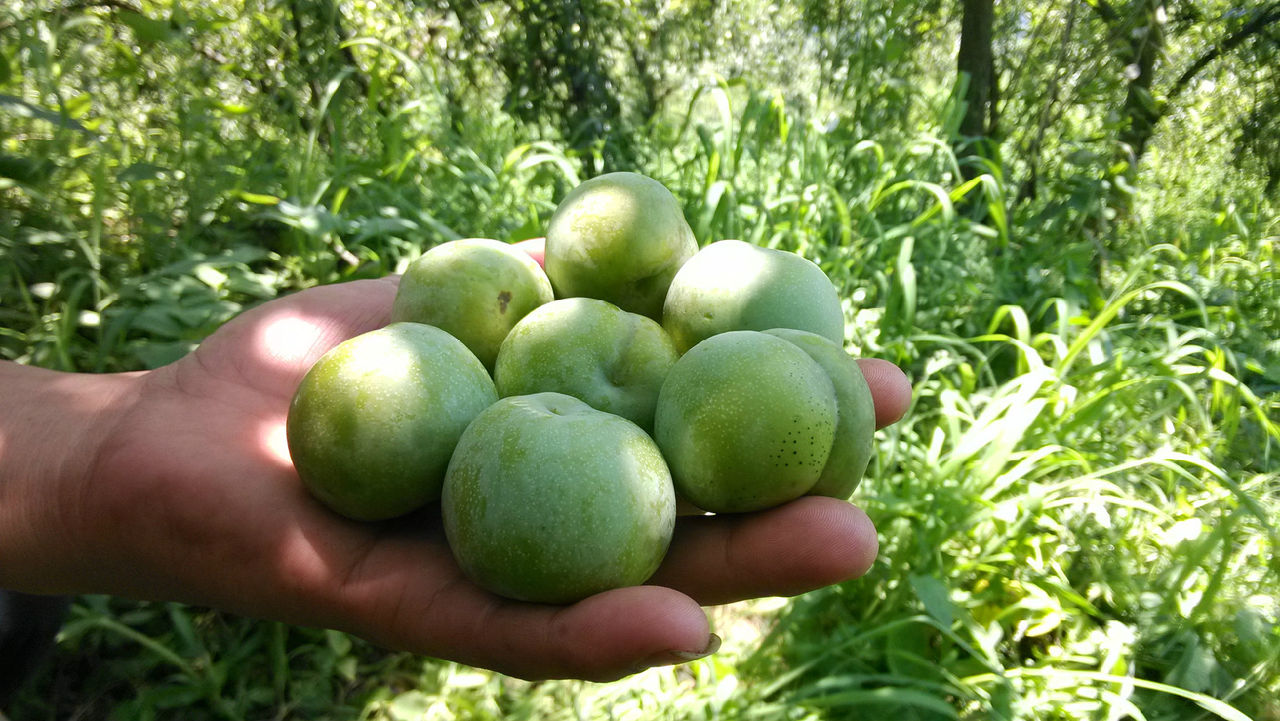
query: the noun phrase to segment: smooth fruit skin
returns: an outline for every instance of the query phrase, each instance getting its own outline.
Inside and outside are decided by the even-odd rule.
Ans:
[[[504,398],[480,414],[462,436],[448,470],[442,495],[442,513],[447,538],[460,567],[477,584],[499,595],[518,600],[543,603],[570,603],[605,590],[646,582],[664,558],[674,528],[675,498],[668,468],[653,440],[630,421],[593,409],[577,399],[556,392]]]
[[[512,327],[533,309],[554,299],[550,282],[537,262],[526,253],[508,244],[491,239],[471,238],[444,243],[431,249],[410,264],[401,280],[392,309],[392,322],[409,321],[437,326],[459,339],[491,370],[501,343]]]
[[[682,353],[713,334],[736,330],[764,331],[774,328],[791,328],[813,332],[841,345],[844,341],[844,316],[838,293],[823,271],[811,261],[795,253],[760,247],[738,240],[721,240],[704,247],[682,267],[671,283],[663,309],[662,323]]]
[[[657,322],[645,316],[625,311],[605,301],[583,298],[556,300],[534,310],[517,324],[501,345],[494,371],[495,384],[501,397],[551,391],[574,396],[596,409],[624,417],[651,432],[658,393],[678,355],[670,338]]]
[[[438,498],[449,459],[462,432],[476,415],[497,400],[496,390],[483,365],[460,341],[436,327],[414,323],[395,323],[350,339],[329,351],[309,370],[296,391],[287,418],[287,438],[291,455],[300,478],[311,493],[334,511],[356,520],[379,520],[402,515]]]
[[[872,395],[857,361],[839,346],[827,339],[812,333],[790,329],[773,329],[765,332],[791,342],[805,352],[821,366],[832,382],[835,390],[838,418],[832,450],[818,483],[809,491],[809,495],[824,495],[846,500],[857,487],[869,463],[873,450],[873,440],[875,428],[875,409]]]
[[[544,265],[558,298],[587,297],[605,300],[625,310],[660,320],[668,287],[679,268],[697,252],[697,243],[676,198],[660,183],[637,173],[621,172],[598,176],[581,183],[564,198],[550,220],[546,234]]]
[[[673,366],[659,394],[654,437],[670,466],[677,493],[701,509],[714,512],[744,512],[773,507],[808,493],[818,483],[832,449],[838,418],[835,390],[826,373],[808,354],[783,339],[757,331],[733,331],[711,337],[691,349]]]

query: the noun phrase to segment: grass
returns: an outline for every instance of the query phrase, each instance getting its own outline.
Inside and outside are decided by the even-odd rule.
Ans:
[[[851,352],[891,359],[908,370],[916,392],[908,418],[879,435],[877,457],[855,499],[878,523],[882,552],[869,577],[790,600],[770,599],[711,610],[726,647],[716,656],[680,668],[651,670],[615,684],[525,683],[445,662],[384,652],[343,634],[245,619],[199,608],[88,596],[77,599],[54,658],[9,712],[13,719],[93,718],[576,719],[1280,719],[1280,565],[1273,559],[1280,534],[1280,279],[1274,204],[1245,190],[1187,204],[1141,196],[1133,219],[1102,225],[1097,181],[1084,176],[1021,205],[997,161],[968,181],[943,131],[948,113],[871,138],[788,105],[779,93],[737,80],[714,79],[695,88],[638,135],[640,167],[673,189],[702,243],[731,236],[800,253],[820,264],[842,292]],[[11,101],[0,113],[0,152],[28,170],[0,177],[0,357],[66,370],[107,371],[157,366],[176,358],[245,307],[309,285],[391,272],[434,243],[471,234],[514,240],[538,235],[556,200],[581,179],[579,158],[500,113],[450,124],[444,98],[428,89],[354,101],[349,76],[335,75],[292,116],[263,97],[148,88],[109,49],[121,28],[88,12],[5,29],[6,51],[26,69],[0,85]],[[138,62],[162,75],[234,73],[161,43]],[[389,82],[437,72],[384,43],[361,39],[360,48],[387,60]],[[247,15],[226,20],[225,33],[260,20]]]
[[[896,430],[898,455],[861,490],[863,501],[882,531],[881,557],[871,579],[805,597],[779,627],[776,652],[795,671],[777,692],[790,703],[861,713],[869,703],[928,719],[942,700],[977,718],[1191,718],[1197,706],[1225,718],[1249,718],[1217,701],[1235,702],[1258,718],[1274,717],[1280,655],[1275,619],[1276,478],[1270,445],[1261,442],[1257,465],[1225,467],[1234,438],[1213,406],[1237,408],[1262,437],[1276,438],[1275,414],[1240,384],[1215,372],[1215,355],[1201,333],[1179,333],[1172,323],[1116,323],[1125,306],[1166,283],[1121,292],[1096,318],[1074,317],[1065,336],[990,333],[964,340],[916,338],[931,345],[926,376],[917,381],[916,408]],[[998,386],[973,387],[985,370],[973,360],[990,359],[1005,348],[1019,353],[1019,372]],[[1219,382],[1231,389],[1224,403],[1215,398]]]

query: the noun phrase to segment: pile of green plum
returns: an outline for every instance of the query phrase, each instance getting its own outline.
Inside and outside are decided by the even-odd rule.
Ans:
[[[610,588],[643,583],[658,569],[672,537],[678,498],[705,512],[734,513],[767,509],[809,493],[847,498],[859,482],[872,452],[875,408],[857,362],[843,350],[844,318],[836,288],[815,264],[799,255],[726,239],[699,247],[675,197],[658,181],[633,173],[611,173],[585,181],[566,196],[546,227],[544,264],[517,247],[489,239],[464,239],[435,246],[410,265],[400,282],[389,325],[339,344],[315,363],[299,386],[289,411],[286,437],[297,472],[314,497],[352,520],[373,521],[400,516],[438,500],[448,542],[460,567],[476,583],[502,596],[532,602],[567,603]]]

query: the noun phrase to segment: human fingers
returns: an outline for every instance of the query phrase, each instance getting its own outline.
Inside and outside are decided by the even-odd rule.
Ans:
[[[877,429],[890,425],[903,417],[910,405],[912,389],[911,385],[904,372],[897,366],[886,360],[871,358],[857,360],[873,396]]]
[[[540,265],[544,265],[545,245],[545,238],[539,237],[526,240],[515,243],[514,245],[528,254]]]
[[[681,663],[712,653],[720,643],[710,632],[706,616],[694,599],[669,588],[657,586],[634,586],[607,591],[563,607],[480,598],[482,593],[467,583],[447,589],[435,602],[445,622],[430,621],[428,649],[443,649],[446,656],[462,662],[530,680],[557,678],[611,681],[653,666]]]
[[[761,512],[680,517],[668,555],[651,583],[666,585],[688,594],[703,605],[721,604],[754,597],[797,594],[861,576],[871,567],[879,547],[874,525],[862,510],[837,498],[810,496]]]
[[[374,280],[361,280],[312,288],[263,304],[236,317],[203,342],[196,352],[199,368],[225,376],[230,368],[233,379],[245,381],[261,392],[292,392],[307,370],[322,355],[340,342],[388,324],[399,276],[388,276]]]
[[[464,577],[443,548],[442,539],[419,533],[396,538],[382,537],[335,589],[342,600],[339,615],[332,620],[380,645],[448,659],[526,679],[575,678],[597,681],[613,680],[651,666],[684,662],[713,651],[718,642],[710,633],[706,617],[695,600],[675,590],[658,586],[637,586],[606,591],[570,605],[560,606],[512,601],[490,594]]]

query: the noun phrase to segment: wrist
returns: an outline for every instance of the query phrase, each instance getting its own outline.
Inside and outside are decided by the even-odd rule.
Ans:
[[[0,361],[0,586],[39,593],[67,590],[72,561],[81,554],[78,530],[83,512],[78,501],[92,476],[97,459],[136,400],[142,374],[81,374],[57,372]]]

